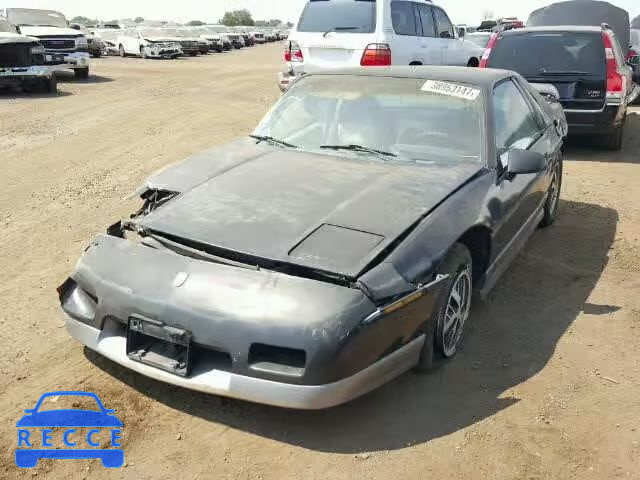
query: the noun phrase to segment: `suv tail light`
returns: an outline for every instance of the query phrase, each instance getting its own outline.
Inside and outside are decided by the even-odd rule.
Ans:
[[[391,66],[391,50],[388,44],[374,44],[369,44],[364,51],[360,62],[361,66]]]
[[[299,45],[296,41],[292,40],[286,43],[284,57],[285,62],[304,62],[304,57],[302,51]]]
[[[490,38],[484,53],[479,64],[479,68],[488,68],[488,62],[491,52],[497,41],[499,34],[494,32]]]
[[[606,59],[607,87],[607,93],[606,91],[607,100],[621,100],[624,88],[624,77],[620,72],[618,63],[614,51],[613,41],[609,33],[605,31],[602,35],[605,49]]]

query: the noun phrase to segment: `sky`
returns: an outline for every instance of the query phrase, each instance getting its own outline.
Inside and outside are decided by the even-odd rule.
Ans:
[[[263,20],[276,18],[286,21],[296,21],[307,0],[180,0],[176,1],[164,0],[100,0],[96,1],[78,0],[5,0],[0,3],[7,7],[39,8],[59,10],[69,18],[79,15],[105,20],[141,17],[150,20],[174,20],[182,23],[191,20],[201,20],[215,24],[227,10],[246,8],[251,11],[255,20]],[[490,11],[497,17],[517,16],[524,21],[532,10],[550,4],[552,0],[434,0],[435,3],[445,8],[454,23],[477,25],[482,18],[483,12]],[[640,14],[640,0],[609,0],[610,3],[627,10],[632,18]]]

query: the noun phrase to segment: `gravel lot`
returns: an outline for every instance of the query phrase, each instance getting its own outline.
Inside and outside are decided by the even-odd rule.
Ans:
[[[352,478],[529,479],[640,479],[640,169],[640,109],[630,114],[624,151],[613,154],[580,140],[571,142],[566,155],[564,189],[559,220],[552,229],[538,231],[486,301],[477,305],[459,357],[430,376],[406,375],[360,400],[328,411],[308,412],[289,411],[193,393],[134,375],[83,348],[67,336],[54,289],[63,281],[92,236],[133,211],[138,202],[124,199],[148,174],[174,161],[248,133],[279,95],[274,76],[280,64],[281,45],[270,45],[231,53],[174,61],[107,58],[94,61],[94,77],[83,83],[64,77],[59,97],[0,93],[0,294],[4,302],[0,317],[3,340],[0,350],[0,478],[93,478],[348,479]],[[106,471],[98,461],[41,461],[34,471],[19,471],[14,464],[16,422],[44,391],[83,390],[96,392],[122,421],[126,468]]]

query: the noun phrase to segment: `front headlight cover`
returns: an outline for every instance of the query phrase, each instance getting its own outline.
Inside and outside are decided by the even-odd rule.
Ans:
[[[37,46],[32,46],[30,50],[31,55],[41,55],[45,54],[45,50],[44,46],[40,45],[35,45]]]
[[[82,36],[78,37],[77,36],[75,40],[76,46],[77,47],[86,47],[88,46],[88,42],[86,37]]]

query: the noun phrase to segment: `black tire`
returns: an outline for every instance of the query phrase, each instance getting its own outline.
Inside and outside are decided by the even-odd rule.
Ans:
[[[544,215],[540,225],[541,228],[545,228],[551,226],[555,221],[557,217],[559,207],[562,185],[563,163],[561,158],[555,168],[544,209]]]
[[[102,54],[100,53],[102,52],[94,52],[92,56],[94,57],[92,58],[100,58]]]
[[[121,58],[125,58],[126,57],[126,53],[124,49],[123,45],[119,45],[119,54]]]
[[[467,247],[460,243],[456,243],[451,249],[437,271],[438,275],[449,275],[443,289],[439,307],[431,320],[426,324],[425,331],[426,339],[415,371],[423,373],[431,371],[437,359],[449,359],[456,355],[462,337],[463,329],[469,314],[472,298],[472,280],[473,276],[471,255]],[[464,295],[464,305],[461,305],[465,317],[460,319],[459,326],[455,334],[455,338],[447,343],[446,337],[449,332],[445,327],[446,318],[452,296],[453,288],[465,284],[467,289]]]
[[[604,138],[604,144],[607,149],[613,151],[617,151],[621,150],[623,144],[624,128],[624,124],[619,126],[611,133]]]
[[[88,79],[89,75],[89,67],[85,68],[75,69],[74,72],[75,79],[80,80],[84,80]]]
[[[43,90],[45,93],[54,95],[58,93],[57,82],[57,78],[54,73],[49,79],[44,79],[43,82]]]
[[[140,55],[142,59],[147,59],[148,57],[145,50],[144,46],[140,46]]]
[[[189,52],[189,55],[193,57],[197,56],[198,54],[198,52],[196,51],[193,51]]]

